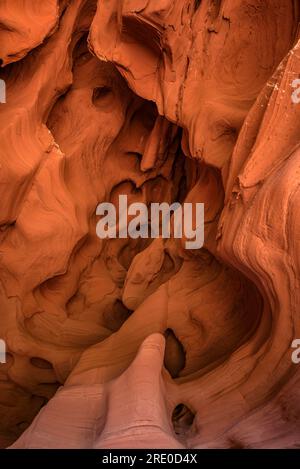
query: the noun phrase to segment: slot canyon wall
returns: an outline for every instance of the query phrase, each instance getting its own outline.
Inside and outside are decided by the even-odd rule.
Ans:
[[[0,446],[31,447],[92,447],[287,448],[300,447],[300,366],[291,361],[292,341],[300,337],[300,106],[291,101],[293,79],[300,78],[299,5],[298,0],[52,0],[3,0],[0,4],[0,78],[6,83],[6,102],[0,105],[0,336],[7,345],[6,363],[0,365]],[[96,206],[101,202],[115,202],[122,193],[132,202],[205,202],[205,244],[200,250],[185,250],[185,239],[99,239],[96,234]]]

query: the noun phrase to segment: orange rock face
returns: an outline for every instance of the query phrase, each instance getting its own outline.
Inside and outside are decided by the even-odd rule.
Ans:
[[[120,447],[259,448],[300,447],[300,366],[292,361],[293,341],[300,338],[300,151],[300,106],[292,98],[294,80],[300,77],[299,5],[292,0],[66,0],[3,0],[0,6],[0,38],[1,78],[5,84],[6,102],[0,103],[0,338],[7,346],[6,363],[0,364],[0,441],[2,446],[29,447],[115,448]],[[98,239],[96,208],[100,202],[116,203],[119,195],[127,195],[129,203],[185,202],[205,204],[205,244],[200,250],[187,250],[183,239]]]

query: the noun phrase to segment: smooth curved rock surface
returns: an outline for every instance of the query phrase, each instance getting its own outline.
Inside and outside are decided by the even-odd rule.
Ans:
[[[295,0],[80,0],[44,1],[38,9],[34,0],[2,1],[0,8],[0,78],[6,82],[6,104],[0,104],[0,337],[7,343],[7,362],[0,365],[0,442],[2,447],[86,447],[292,448],[300,446],[300,366],[291,361],[293,339],[300,338],[300,244],[299,181],[300,105],[292,102],[292,82],[300,75],[299,5]],[[116,202],[120,194],[127,194],[129,202],[205,202],[205,244],[201,250],[185,250],[185,239],[128,239],[100,240],[96,234],[96,208],[99,202]]]

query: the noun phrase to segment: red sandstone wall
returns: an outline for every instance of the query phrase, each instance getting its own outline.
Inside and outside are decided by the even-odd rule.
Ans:
[[[44,0],[3,0],[0,6],[0,36],[1,78],[6,82],[6,102],[0,105],[0,336],[7,344],[7,364],[0,364],[0,433],[2,447],[13,443],[28,427],[43,405],[51,400],[17,443],[16,447],[222,447],[300,447],[300,367],[291,361],[293,339],[300,338],[300,245],[299,180],[300,105],[292,102],[292,81],[300,76],[300,52],[298,39],[299,5],[293,0],[121,0]],[[205,202],[205,245],[197,251],[185,250],[184,239],[129,239],[101,240],[96,235],[96,206],[103,201],[115,202],[120,194],[127,194],[129,202]],[[66,386],[53,396],[66,381]]]

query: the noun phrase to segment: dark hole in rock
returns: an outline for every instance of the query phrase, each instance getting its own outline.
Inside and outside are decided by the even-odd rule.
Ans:
[[[185,365],[185,352],[182,345],[175,335],[172,329],[168,329],[165,331],[166,343],[166,348],[165,353],[164,364],[166,368],[169,372],[172,378],[176,378],[183,369]]]
[[[175,407],[175,408],[173,412],[172,417],[173,426],[174,430],[177,435],[183,436],[190,432],[192,426],[194,421],[195,415],[185,404],[181,403]]]

